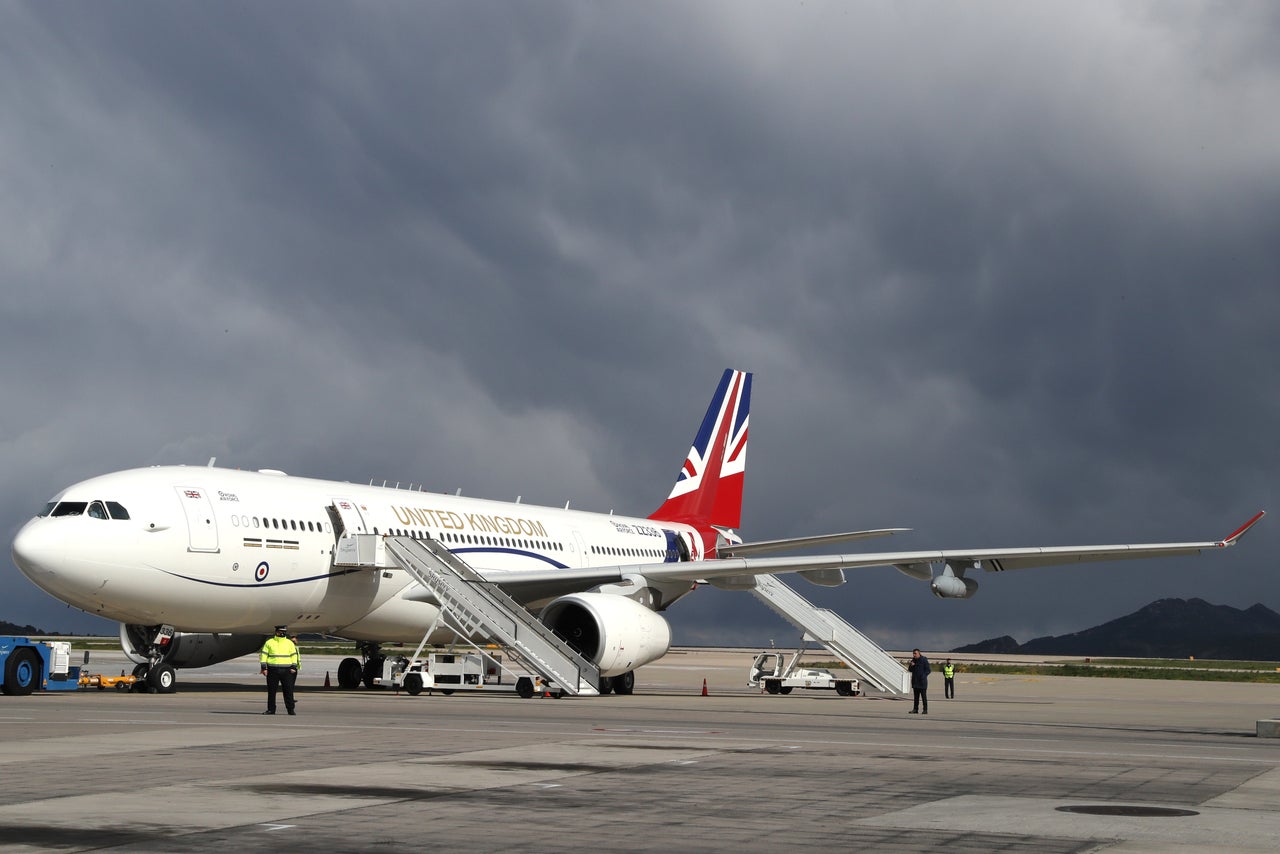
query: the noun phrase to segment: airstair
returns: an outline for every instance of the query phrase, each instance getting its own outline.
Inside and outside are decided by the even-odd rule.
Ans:
[[[910,693],[909,673],[895,659],[833,611],[816,607],[793,589],[773,575],[758,575],[752,593],[777,613],[805,632],[807,638],[821,644],[836,655],[862,678],[883,691],[899,694]]]
[[[385,548],[390,558],[433,595],[440,604],[443,622],[464,637],[485,637],[501,643],[521,657],[532,669],[567,693],[574,695],[597,695],[600,676],[598,666],[583,657],[533,616],[530,612],[437,541],[402,537],[385,537]]]

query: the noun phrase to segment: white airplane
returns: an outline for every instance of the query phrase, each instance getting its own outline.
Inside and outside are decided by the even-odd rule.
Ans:
[[[1185,555],[1231,546],[1265,514],[1260,512],[1223,540],[1164,544],[914,551],[780,557],[776,552],[886,535],[906,529],[886,529],[754,543],[739,539],[752,375],[726,370],[668,499],[649,517],[629,517],[476,499],[429,492],[286,476],[283,472],[175,466],[135,469],[101,476],[67,487],[19,531],[11,548],[16,565],[37,586],[80,610],[119,622],[122,647],[154,690],[173,691],[176,668],[208,666],[256,651],[276,625],[355,640],[364,660],[346,659],[338,671],[340,686],[370,685],[382,669],[381,643],[417,643],[439,617],[440,604],[402,569],[342,567],[335,560],[342,537],[361,534],[435,539],[526,607],[600,668],[602,690],[631,693],[634,669],[667,653],[672,634],[661,612],[705,582],[726,589],[752,590],[757,574],[795,573],[820,586],[842,585],[845,569],[887,565],[929,583],[939,598],[969,598],[978,587],[968,570],[1002,571],[1060,564]],[[449,642],[453,634],[442,628],[432,642]]]

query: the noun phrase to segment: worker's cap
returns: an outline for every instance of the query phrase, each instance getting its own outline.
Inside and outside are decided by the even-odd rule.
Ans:
[[[274,627],[275,633],[282,633],[287,632],[288,628],[286,625],[279,625]]]

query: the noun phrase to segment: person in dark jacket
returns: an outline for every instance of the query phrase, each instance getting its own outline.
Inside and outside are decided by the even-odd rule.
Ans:
[[[912,659],[907,668],[911,675],[911,681],[913,692],[913,708],[909,714],[927,714],[927,680],[931,671],[929,661],[918,649],[913,649]]]

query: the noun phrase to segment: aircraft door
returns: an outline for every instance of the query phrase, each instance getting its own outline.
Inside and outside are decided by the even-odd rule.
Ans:
[[[589,552],[584,539],[580,532],[574,528],[573,533],[573,539],[570,543],[570,547],[571,551],[576,549],[578,553],[576,566],[581,567],[585,567],[590,565]]]
[[[189,533],[189,552],[218,552],[218,532],[212,505],[207,493],[202,488],[177,486],[175,489],[186,517]]]
[[[691,560],[689,545],[679,533],[668,529],[664,529],[667,543],[666,562],[685,562]]]
[[[338,538],[349,534],[368,533],[359,506],[353,501],[340,498],[333,498],[333,508],[336,512],[341,525],[335,525],[335,533]]]

